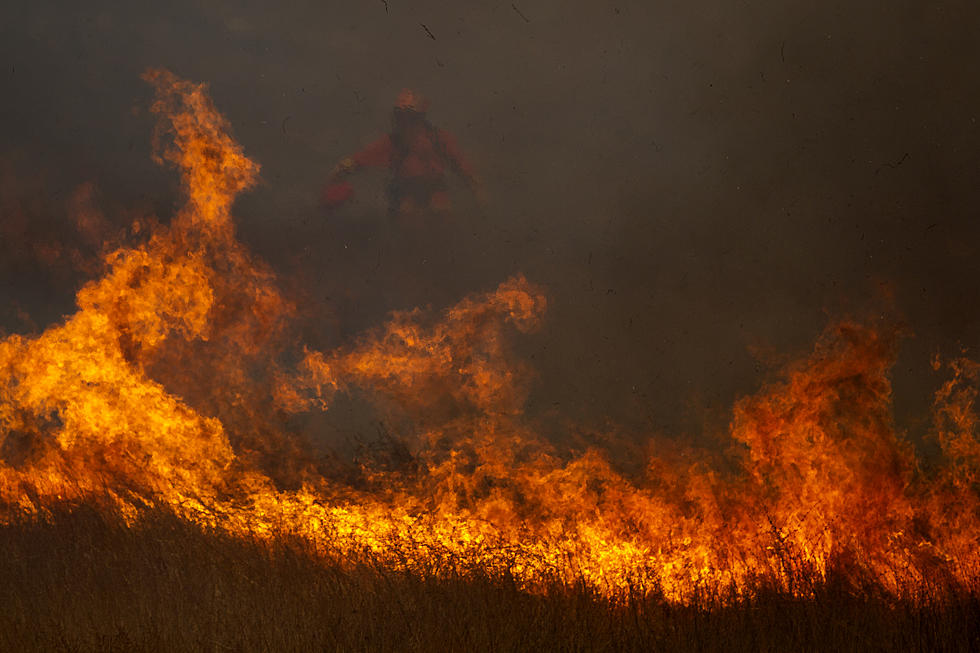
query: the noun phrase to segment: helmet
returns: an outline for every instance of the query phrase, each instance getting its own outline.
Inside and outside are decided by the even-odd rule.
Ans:
[[[425,113],[429,106],[429,102],[416,92],[410,89],[403,89],[399,94],[396,100],[395,109],[403,111],[410,111],[418,113]]]

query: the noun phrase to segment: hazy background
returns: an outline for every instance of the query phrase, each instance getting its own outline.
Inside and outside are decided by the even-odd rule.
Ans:
[[[930,355],[980,347],[977,208],[980,204],[980,94],[978,82],[980,10],[974,2],[756,0],[417,2],[390,0],[291,2],[30,3],[6,1],[0,13],[0,323],[7,332],[34,332],[73,310],[73,296],[99,243],[71,219],[89,205],[106,213],[102,231],[123,228],[138,214],[168,220],[179,200],[176,174],[150,161],[151,91],[138,77],[147,67],[165,67],[190,80],[205,81],[248,155],[262,165],[263,184],[238,201],[236,213],[241,239],[281,275],[284,287],[308,309],[305,336],[315,348],[341,345],[394,309],[419,301],[445,305],[470,290],[488,290],[518,271],[549,290],[547,327],[522,345],[541,374],[530,409],[681,434],[726,421],[733,399],[759,388],[773,359],[803,352],[832,317],[890,310],[912,328],[895,375],[898,418],[914,433],[921,431],[938,377],[927,365]],[[386,131],[394,96],[408,85],[432,99],[431,120],[454,133],[484,180],[490,201],[482,211],[461,191],[452,228],[423,232],[446,256],[425,261],[389,236],[384,213],[384,173],[359,177],[357,202],[332,216],[318,207],[319,190],[333,164]]]

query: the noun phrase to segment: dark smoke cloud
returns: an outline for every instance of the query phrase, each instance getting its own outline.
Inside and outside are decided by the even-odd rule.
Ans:
[[[522,344],[540,374],[531,409],[673,432],[696,432],[726,419],[733,398],[757,386],[770,352],[799,352],[835,314],[890,311],[905,318],[916,335],[905,344],[896,377],[899,418],[918,429],[935,382],[926,363],[931,352],[980,347],[977,261],[980,145],[975,2],[869,2],[599,2],[588,8],[554,0],[467,3],[369,1],[363,2],[250,3],[230,2],[110,3],[21,3],[7,8],[0,32],[0,152],[18,164],[8,178],[45,178],[42,187],[5,185],[0,299],[7,331],[28,329],[14,307],[42,324],[71,311],[71,293],[85,274],[55,280],[42,262],[25,263],[23,239],[86,245],[70,216],[71,197],[85,183],[122,210],[105,211],[109,230],[125,229],[134,212],[167,219],[176,201],[176,176],[150,161],[149,91],[138,79],[144,68],[163,66],[188,79],[206,81],[249,155],[263,165],[263,185],[238,202],[241,239],[274,267],[307,313],[304,335],[314,347],[332,347],[382,318],[386,311],[418,302],[446,305],[469,290],[486,290],[516,271],[549,288],[548,326]],[[454,133],[484,178],[491,199],[482,211],[460,190],[454,224],[403,238],[384,221],[383,175],[359,177],[357,204],[332,217],[316,206],[320,188],[333,163],[385,131],[394,95],[406,85],[432,99],[432,120]],[[27,215],[31,230],[8,229]]]

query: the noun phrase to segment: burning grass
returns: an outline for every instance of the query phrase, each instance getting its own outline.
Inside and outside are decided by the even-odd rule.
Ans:
[[[89,505],[56,507],[45,519],[30,518],[0,526],[0,645],[5,650],[225,651],[336,650],[538,650],[681,651],[894,650],[898,651],[973,650],[980,639],[980,596],[975,589],[914,588],[902,599],[883,593],[877,583],[856,584],[850,574],[794,579],[794,585],[809,587],[807,599],[762,583],[734,602],[706,586],[689,605],[675,605],[653,594],[633,593],[611,598],[591,590],[587,580],[554,585],[541,595],[523,592],[510,574],[431,574],[392,571],[385,562],[366,559],[356,566],[324,555],[303,538],[246,538],[200,527],[164,510],[149,511],[134,525]]]
[[[11,586],[11,634],[52,614],[41,632],[89,647],[122,631],[127,645],[208,647],[207,632],[232,645],[277,648],[284,627],[270,625],[278,608],[265,585],[283,592],[296,626],[323,646],[361,645],[342,638],[374,621],[380,637],[370,647],[433,647],[442,613],[449,614],[454,647],[580,648],[596,642],[647,648],[673,641],[717,643],[731,632],[756,637],[754,646],[822,640],[829,623],[865,643],[867,633],[841,621],[869,614],[899,636],[972,637],[959,619],[973,604],[979,572],[977,364],[952,360],[950,380],[936,394],[934,436],[940,456],[927,468],[893,423],[890,374],[901,333],[887,324],[848,321],[829,326],[810,352],[735,407],[723,451],[675,453],[659,439],[628,435],[644,452],[641,472],[627,475],[602,445],[562,450],[523,409],[534,373],[510,348],[514,337],[531,337],[547,314],[546,292],[519,275],[436,314],[407,311],[333,351],[313,351],[291,335],[299,311],[279,291],[274,274],[235,239],[230,205],[257,178],[258,166],[245,157],[202,87],[159,71],[146,74],[157,91],[158,152],[181,171],[187,202],[168,225],[104,256],[105,273],[79,290],[77,312],[36,337],[11,336],[0,341],[0,511],[14,574],[26,554],[16,549],[47,531],[38,555],[57,572],[60,558],[81,556],[88,574],[60,593],[56,579],[38,575],[33,596]],[[340,395],[358,393],[397,429],[397,451],[336,466],[316,456],[289,418],[329,409]],[[116,585],[132,621],[86,624],[97,606],[122,600],[105,587]],[[790,629],[785,643],[765,631],[781,613]],[[342,615],[336,629],[309,625],[320,614]],[[266,635],[257,631],[244,605],[263,614]],[[67,605],[32,606],[45,592]],[[304,576],[286,588],[277,574]],[[898,628],[901,618],[936,621]],[[349,606],[378,601],[355,616]],[[185,604],[160,608],[174,596]]]

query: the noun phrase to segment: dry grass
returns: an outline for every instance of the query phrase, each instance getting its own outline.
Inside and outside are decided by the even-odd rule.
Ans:
[[[830,650],[963,651],[980,649],[980,593],[965,591],[948,592],[922,603],[887,598],[869,588],[858,590],[845,581],[819,584],[813,597],[802,601],[771,590],[726,607],[707,599],[699,606],[677,607],[654,598],[634,598],[615,603],[580,588],[558,588],[543,597],[524,594],[505,578],[428,579],[364,567],[347,570],[314,557],[297,542],[250,542],[203,530],[166,513],[151,514],[139,528],[130,528],[85,506],[62,510],[46,521],[27,520],[0,527],[0,650],[215,651],[542,651],[785,651]]]

